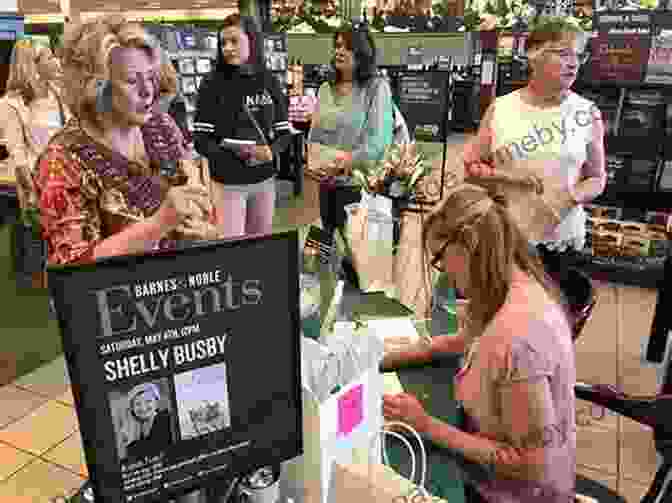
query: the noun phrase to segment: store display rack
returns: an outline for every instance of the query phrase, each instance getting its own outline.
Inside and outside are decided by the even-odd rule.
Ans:
[[[217,40],[216,32],[198,28],[151,24],[146,26],[147,31],[157,38],[162,48],[170,59],[178,74],[178,83],[179,91],[184,97],[187,115],[187,125],[190,131],[193,131],[193,123],[196,110],[196,105],[198,90],[204,78],[210,73],[216,62]]]

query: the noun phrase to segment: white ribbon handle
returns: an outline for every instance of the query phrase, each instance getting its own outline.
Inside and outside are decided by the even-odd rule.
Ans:
[[[419,444],[421,453],[421,457],[423,460],[420,480],[418,486],[419,491],[425,498],[431,497],[426,489],[426,476],[428,460],[426,451],[424,445],[420,436],[414,428],[407,424],[399,421],[394,421],[385,424],[382,430],[372,436],[372,446],[378,440],[379,436],[385,435],[389,435],[401,438],[403,443],[409,450],[411,454],[412,481],[415,485],[415,470],[416,466],[415,459],[415,454],[409,441],[400,434],[395,432],[385,430],[392,426],[400,426],[408,431],[415,437]],[[384,440],[381,444],[384,462],[389,467],[389,461]],[[371,469],[369,465],[369,476],[371,476]]]

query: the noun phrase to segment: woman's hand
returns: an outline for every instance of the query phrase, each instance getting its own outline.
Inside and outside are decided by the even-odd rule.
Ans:
[[[272,151],[270,147],[266,145],[256,145],[252,153],[253,158],[258,161],[265,162],[269,162],[273,160],[273,156]]]
[[[265,145],[244,145],[240,147],[240,158],[247,161],[252,159],[263,162],[269,162],[273,160],[273,156],[272,151],[269,146]]]
[[[208,192],[204,186],[198,185],[184,185],[171,187],[167,193],[162,204],[153,217],[165,232],[174,231],[177,227],[185,225],[189,220],[198,221],[209,221],[208,216],[211,210],[211,204]]]
[[[426,432],[430,417],[416,397],[407,393],[401,393],[396,395],[383,395],[383,414],[386,419],[392,421],[399,421],[407,424],[413,428],[419,433]]]
[[[494,163],[483,160],[479,146],[473,142],[469,142],[465,147],[463,153],[463,161],[465,172],[465,177],[473,176],[476,177],[483,177],[494,176],[495,172]]]

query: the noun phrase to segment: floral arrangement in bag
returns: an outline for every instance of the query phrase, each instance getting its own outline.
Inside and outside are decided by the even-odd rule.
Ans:
[[[425,161],[424,156],[416,151],[416,144],[402,144],[400,145],[391,145],[386,151],[383,159],[372,168],[368,169],[359,166],[354,168],[352,174],[354,182],[368,193],[384,195],[392,198],[414,200],[421,199],[426,195],[424,184],[431,169],[431,165]]]

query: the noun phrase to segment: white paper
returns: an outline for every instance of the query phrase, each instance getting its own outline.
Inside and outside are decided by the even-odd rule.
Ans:
[[[396,372],[388,372],[383,374],[384,388],[384,394],[392,395],[396,395],[405,392]]]
[[[405,346],[419,343],[420,337],[410,318],[405,317],[399,318],[391,318],[368,320],[365,322],[368,330],[368,334],[376,337],[384,342],[386,346],[393,345]],[[342,330],[347,331],[353,329],[354,324],[350,322],[337,322],[334,327],[334,332]]]

